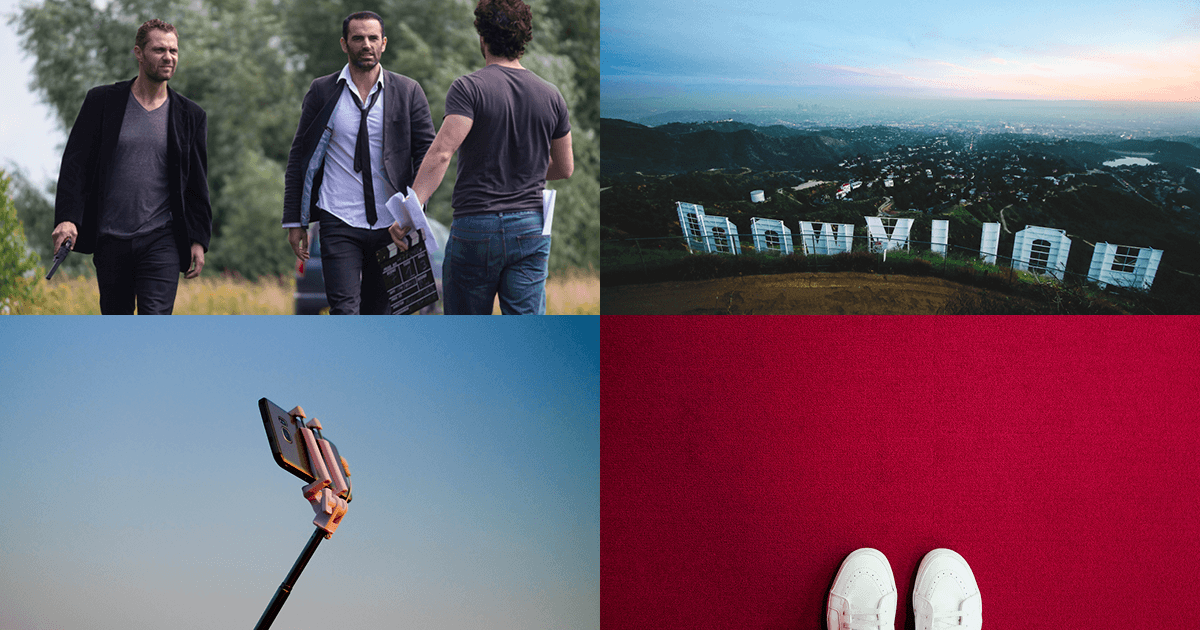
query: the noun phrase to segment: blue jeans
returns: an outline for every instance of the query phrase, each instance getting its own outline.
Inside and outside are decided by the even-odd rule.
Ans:
[[[551,237],[542,235],[543,218],[540,210],[510,213],[469,215],[453,219],[443,266],[444,309],[446,314],[488,314],[492,312],[494,298],[498,294],[502,314],[545,314],[545,286]]]

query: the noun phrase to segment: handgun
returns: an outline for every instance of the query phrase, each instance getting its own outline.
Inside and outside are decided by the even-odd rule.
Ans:
[[[68,238],[62,244],[54,256],[54,261],[53,265],[45,277],[46,280],[50,280],[60,265],[65,259],[70,251],[73,243],[72,239]]]

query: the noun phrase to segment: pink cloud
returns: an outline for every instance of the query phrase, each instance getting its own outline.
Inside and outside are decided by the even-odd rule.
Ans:
[[[1091,46],[1062,46],[1033,55],[1024,53],[1003,57],[988,55],[969,60],[918,58],[896,61],[896,67],[866,67],[832,64],[813,64],[807,67],[842,85],[898,88],[913,87],[939,90],[949,95],[980,98],[1013,98],[1200,102],[1200,42],[1174,42],[1161,45],[1156,50],[1122,53]]]
[[[1001,95],[1018,98],[1165,101],[1200,102],[1200,42],[1166,43],[1153,51],[1122,53],[1091,47],[1072,46],[1058,48],[1055,55],[1027,56],[1005,59],[994,56],[982,57],[973,62],[963,63],[932,59],[912,59],[908,79],[923,86],[936,86],[962,96]]]

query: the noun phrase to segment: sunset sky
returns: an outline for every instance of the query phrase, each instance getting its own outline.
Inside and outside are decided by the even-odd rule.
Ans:
[[[275,465],[256,402],[265,396],[287,410],[301,404],[349,462],[355,497],[336,535],[320,544],[273,628],[545,628],[599,628],[599,318],[69,318],[1,318],[0,474],[6,494],[0,524],[0,630],[171,630],[253,627],[313,531],[312,510],[301,494],[302,482]]]
[[[917,3],[857,1],[810,3],[770,0],[747,3],[707,0],[686,3],[663,0],[603,0],[601,44],[602,100],[642,95],[759,93],[768,95],[883,96],[1093,100],[1200,101],[1200,7],[1193,0],[1145,3],[1118,2],[1107,0],[1056,2],[1017,0],[969,2],[939,0]]]

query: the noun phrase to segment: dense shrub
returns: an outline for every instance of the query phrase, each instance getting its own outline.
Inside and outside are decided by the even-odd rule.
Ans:
[[[9,314],[17,304],[31,300],[34,295],[32,278],[28,277],[38,264],[38,257],[28,247],[23,227],[9,192],[10,178],[0,170],[0,313]]]

